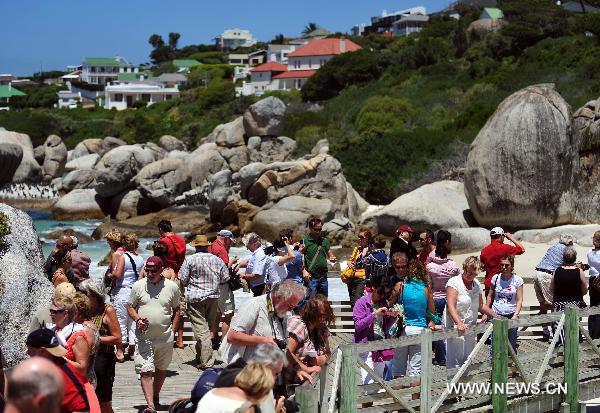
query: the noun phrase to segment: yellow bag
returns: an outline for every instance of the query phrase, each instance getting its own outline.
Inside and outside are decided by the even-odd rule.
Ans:
[[[341,271],[340,275],[342,282],[346,283],[353,278],[365,279],[366,274],[364,269],[354,269],[349,266],[342,271]],[[355,247],[348,261],[349,263],[354,262],[359,258],[361,253],[359,248]]]
[[[341,271],[340,275],[342,282],[347,283],[352,278],[354,278],[356,270],[352,268],[348,267]]]

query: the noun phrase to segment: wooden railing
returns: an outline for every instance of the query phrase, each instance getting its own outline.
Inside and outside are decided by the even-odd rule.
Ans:
[[[600,314],[600,306],[580,310],[569,306],[564,313],[553,313],[545,315],[524,315],[516,320],[497,319],[491,324],[481,324],[468,329],[466,335],[484,334],[462,366],[452,369],[431,365],[432,342],[460,336],[456,330],[426,331],[422,334],[361,344],[344,344],[334,351],[330,363],[322,368],[318,384],[304,384],[297,389],[297,399],[304,412],[372,413],[397,410],[412,412],[446,412],[468,410],[503,412],[514,411],[549,411],[578,412],[580,408],[580,389],[588,399],[600,396],[600,340],[592,340],[580,318]],[[360,359],[359,354],[383,349],[404,347],[419,344],[422,355],[422,369],[420,377],[404,377],[387,381],[380,377]],[[530,329],[537,328],[548,323],[558,323],[557,332],[550,343],[520,339],[521,345],[517,355],[508,341],[508,328]],[[491,387],[481,394],[460,395],[451,393],[452,385],[461,383],[489,383]],[[360,381],[359,369],[363,368],[374,378],[375,382],[363,385]],[[517,384],[530,387],[522,394],[510,394],[505,390],[515,389]],[[492,333],[494,350],[490,361],[486,339]],[[558,347],[558,331],[564,327],[565,347]],[[561,383],[566,383],[566,393],[550,391],[561,390]],[[519,336],[525,339],[527,331],[519,331]],[[584,340],[580,344],[580,333]]]

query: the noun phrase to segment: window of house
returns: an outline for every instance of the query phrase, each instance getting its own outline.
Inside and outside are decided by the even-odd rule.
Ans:
[[[165,100],[169,100],[172,99],[172,95],[168,94],[166,95],[165,96]]]
[[[309,65],[308,63],[309,69],[312,68],[312,61],[313,60],[309,59]]]
[[[150,94],[142,94],[141,96],[141,100],[145,102],[149,102],[150,100]]]
[[[261,78],[263,77],[263,73],[261,71],[259,74],[260,79]]]
[[[100,73],[105,73],[105,67],[100,67],[99,70]]]
[[[91,66],[93,67],[90,68],[90,72],[92,73],[96,73],[96,67]]]
[[[112,99],[116,102],[122,102],[123,100],[123,94],[119,93],[115,94],[114,95],[114,99]]]

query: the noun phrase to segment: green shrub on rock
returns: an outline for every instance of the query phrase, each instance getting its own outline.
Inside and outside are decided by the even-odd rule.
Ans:
[[[5,238],[6,236],[10,234],[12,229],[11,228],[10,222],[8,216],[4,213],[0,212],[0,245],[4,244]]]

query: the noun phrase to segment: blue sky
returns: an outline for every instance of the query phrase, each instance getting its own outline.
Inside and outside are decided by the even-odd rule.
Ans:
[[[169,31],[181,33],[179,45],[208,43],[225,29],[237,27],[250,30],[260,41],[268,41],[280,32],[288,36],[297,36],[307,22],[314,22],[332,31],[346,32],[355,24],[368,22],[371,16],[380,14],[384,9],[389,12],[416,6],[425,6],[428,12],[439,10],[449,4],[449,0],[398,1],[388,0],[305,0],[300,1],[276,0],[243,1],[239,0],[218,1],[196,0],[147,0],[143,1],[121,0],[84,1],[80,0],[2,0],[2,12],[4,17],[0,26],[0,38],[5,39],[0,47],[0,73],[11,73],[15,75],[30,75],[42,66],[44,70],[65,70],[66,65],[79,64],[83,57],[109,57],[118,54],[135,63],[147,62],[150,47],[147,41],[151,34],[158,33],[166,39]]]

